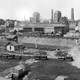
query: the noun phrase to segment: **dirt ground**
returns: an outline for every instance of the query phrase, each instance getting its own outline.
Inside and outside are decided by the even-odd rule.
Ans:
[[[41,63],[35,64],[36,67],[32,69],[32,73],[33,74],[29,75],[30,80],[33,80],[30,78],[38,78],[36,79],[40,78],[39,79],[41,78],[41,80],[50,80],[54,80],[54,78],[60,75],[67,76],[72,80],[80,80],[80,69],[76,69],[78,68],[72,66],[66,62],[63,62],[59,61],[52,59],[54,60],[43,61],[39,62]],[[42,79],[42,78],[43,78],[44,79]]]
[[[31,74],[28,76],[29,80],[31,80],[35,78],[37,79],[46,80],[54,80],[55,77],[56,79],[56,77],[61,75],[70,77],[71,80],[80,80],[80,69],[77,69],[77,67],[75,67],[66,62],[57,60],[55,59],[50,59],[48,60],[41,60],[37,63],[32,64],[31,67],[32,65],[31,70]],[[0,60],[0,74],[1,72],[0,76],[6,76],[8,74],[9,68],[15,66],[19,64],[19,61],[17,60],[10,60],[4,59],[3,62]]]
[[[78,69],[75,67],[74,67],[66,62],[55,60],[57,59],[49,59],[51,60],[42,61],[42,60],[38,63],[33,64],[32,66],[35,66],[31,68],[31,74],[27,77],[29,77],[29,80],[31,80],[35,78],[38,78],[42,80],[52,80],[56,77],[60,75],[68,76],[69,77],[73,80],[80,80],[80,69]],[[0,57],[0,74],[1,72],[0,76],[4,76],[7,75],[7,71],[5,72],[4,73],[5,70],[10,68],[11,67],[15,66],[19,64],[20,60],[12,59],[1,59]],[[38,49],[51,50],[55,50],[57,48],[67,49],[65,47],[55,46],[56,47],[52,46],[43,45],[45,46],[39,45],[38,44]],[[31,48],[35,48],[35,46],[36,45],[32,44],[27,43],[26,45],[25,43],[26,47]],[[2,73],[3,71],[3,75]]]

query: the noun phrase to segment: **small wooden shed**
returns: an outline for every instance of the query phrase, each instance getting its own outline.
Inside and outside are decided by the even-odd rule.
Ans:
[[[15,52],[16,51],[20,51],[24,50],[25,46],[23,44],[15,43],[17,42],[12,42],[6,45],[6,49],[7,51],[11,51]]]

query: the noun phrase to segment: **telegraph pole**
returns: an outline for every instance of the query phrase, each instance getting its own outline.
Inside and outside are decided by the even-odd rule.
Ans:
[[[38,48],[37,39],[36,37],[35,42],[35,48],[37,49]]]

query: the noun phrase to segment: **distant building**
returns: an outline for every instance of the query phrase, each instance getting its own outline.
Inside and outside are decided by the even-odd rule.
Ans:
[[[36,21],[34,17],[30,17],[30,22],[32,23],[36,23]]]
[[[69,19],[69,30],[75,30],[77,23],[76,21],[70,21]]]
[[[71,21],[74,21],[74,8],[71,8]]]
[[[54,14],[54,23],[58,23],[61,17],[61,12],[60,11],[56,11]]]
[[[36,22],[40,22],[40,13],[39,12],[35,12],[34,11],[33,16],[36,20]]]
[[[46,19],[41,22],[41,23],[45,24],[49,24],[49,20]]]
[[[65,17],[61,17],[59,21],[60,23],[64,24],[69,25],[69,23],[68,18],[64,16]]]
[[[10,19],[6,20],[6,27],[10,27],[8,28],[13,27],[14,27],[15,20],[8,20]]]
[[[33,23],[40,23],[40,13],[38,12],[34,12],[33,15],[34,16],[30,18],[30,22]]]
[[[69,21],[69,30],[75,30],[76,26],[78,25],[78,21],[76,20],[75,22],[74,15],[74,8],[71,8],[71,19]]]
[[[53,23],[53,8],[51,11],[51,23]]]

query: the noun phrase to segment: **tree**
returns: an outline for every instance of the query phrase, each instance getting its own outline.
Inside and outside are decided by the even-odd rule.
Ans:
[[[5,20],[1,19],[0,20],[0,25],[4,25],[5,24]]]
[[[13,28],[14,26],[14,24],[15,20],[13,20],[7,19],[6,21],[8,25],[7,27]]]

